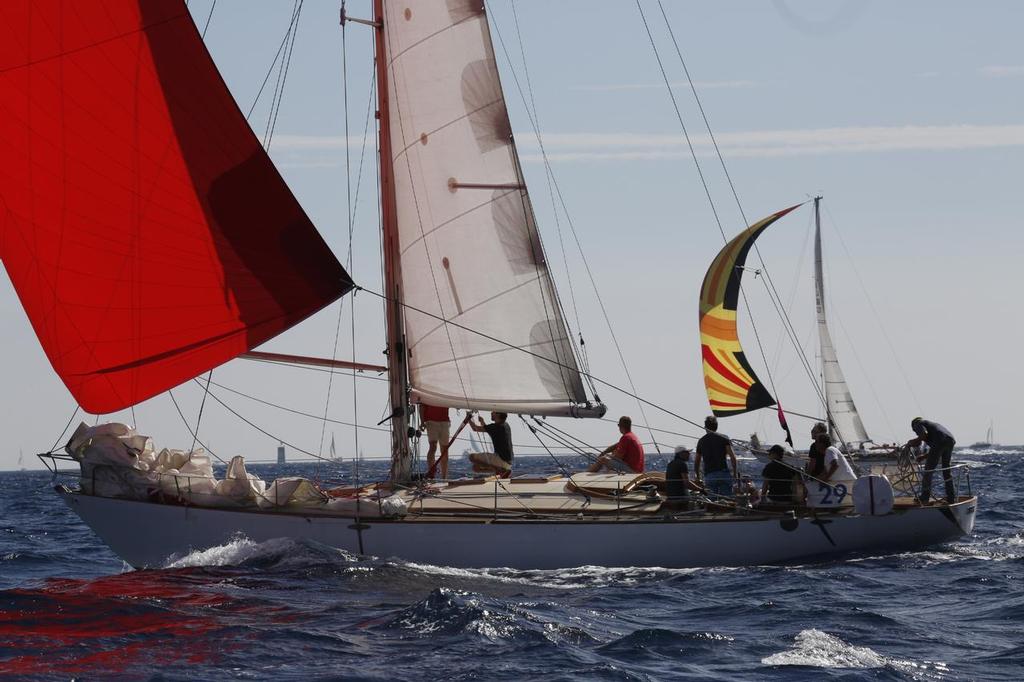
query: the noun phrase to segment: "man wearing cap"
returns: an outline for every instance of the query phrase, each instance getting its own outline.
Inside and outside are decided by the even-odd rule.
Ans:
[[[701,491],[700,487],[689,478],[689,466],[690,450],[684,446],[677,446],[674,457],[668,464],[665,473],[667,500],[666,506],[671,509],[682,510],[690,509],[690,491]]]
[[[927,444],[929,448],[927,455],[918,458],[918,461],[926,458],[920,500],[922,504],[927,504],[930,498],[932,480],[935,469],[941,463],[947,501],[951,504],[956,501],[955,490],[950,469],[952,452],[955,445],[955,439],[950,431],[936,422],[926,420],[920,417],[915,417],[910,424],[917,437],[906,442],[908,447],[918,447],[922,442]]]

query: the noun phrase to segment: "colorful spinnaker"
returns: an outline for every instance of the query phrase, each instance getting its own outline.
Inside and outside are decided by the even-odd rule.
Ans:
[[[249,350],[304,319],[351,289],[351,281],[273,166],[220,77],[182,0],[105,0],[101,2],[55,2],[51,0],[3,0],[0,7],[0,256],[51,364],[83,408],[94,413],[111,412],[142,401]]]
[[[728,416],[774,405],[775,401],[756,375],[746,358],[739,341],[737,329],[737,307],[744,264],[750,249],[757,238],[767,227],[800,205],[796,205],[773,214],[753,224],[730,241],[718,254],[707,271],[701,287],[699,310],[699,322],[705,383],[712,412],[717,416]]]

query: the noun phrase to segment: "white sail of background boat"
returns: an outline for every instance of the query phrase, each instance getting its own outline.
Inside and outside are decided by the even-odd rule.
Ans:
[[[821,196],[814,198],[815,226],[814,254],[815,260],[815,300],[822,372],[822,378],[825,406],[830,435],[844,446],[844,451],[853,452],[872,441],[866,431],[839,363],[826,318],[826,305],[821,233],[820,206]]]
[[[283,536],[315,540],[345,550],[447,565],[553,568],[591,564],[613,566],[688,566],[758,564],[869,549],[926,545],[971,532],[977,502],[969,492],[952,505],[920,506],[901,496],[890,506],[841,503],[812,515],[797,507],[756,510],[730,504],[690,511],[666,506],[659,474],[584,474],[411,483],[410,402],[563,417],[600,417],[605,406],[588,398],[546,261],[513,141],[482,1],[476,0],[374,1],[376,51],[384,275],[393,459],[391,481],[326,490],[305,479],[282,478],[268,486],[248,474],[237,456],[217,481],[205,454],[155,449],[151,440],[122,425],[80,426],[65,449],[82,470],[78,491],[59,485],[58,494],[115,552],[133,566],[161,566],[168,558],[223,543],[240,533],[257,542]],[[0,66],[0,92],[25,108],[57,106],[60,118],[7,119],[0,127],[16,170],[47,159],[57,170],[41,179],[31,173],[0,184],[9,212],[2,256],[50,360],[75,397],[89,410],[123,409],[247,351],[346,293],[353,285],[299,207],[231,100],[183,3],[114,0],[76,16],[73,43],[40,34],[31,49],[9,50]],[[722,307],[722,297],[735,299],[740,277],[727,248],[715,260],[701,304],[705,359],[730,380],[746,382],[743,409],[774,404],[754,375],[735,337],[735,307]],[[0,29],[12,32],[69,21],[65,6],[39,0]],[[154,262],[178,257],[189,252],[193,280],[155,278]],[[138,67],[114,72],[99,98],[87,68],[109,63],[132,63]],[[81,242],[73,277],[64,266],[63,234]],[[111,118],[92,139],[67,134],[67,128],[96,126],[97,107]],[[742,232],[743,256],[755,236],[790,208]],[[100,178],[86,161],[101,151],[112,167]],[[27,211],[41,195],[66,211]],[[47,79],[56,64],[70,80]],[[39,88],[20,87],[38,75]],[[41,279],[28,262],[53,276]]]

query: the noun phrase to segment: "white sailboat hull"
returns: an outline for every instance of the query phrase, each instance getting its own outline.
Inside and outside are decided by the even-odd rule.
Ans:
[[[652,518],[594,520],[456,519],[409,518],[401,520],[355,519],[301,514],[203,508],[104,498],[63,491],[60,496],[115,553],[135,568],[159,567],[190,552],[218,546],[240,536],[259,542],[277,538],[307,539],[358,554],[400,558],[414,562],[468,568],[505,567],[521,569],[553,569],[589,565],[613,567],[647,566],[672,567],[731,566],[783,563],[863,551],[911,549],[956,539],[972,532],[977,502],[973,496],[947,508],[931,507],[901,509],[885,516],[829,515],[818,520],[726,515],[679,520]]]

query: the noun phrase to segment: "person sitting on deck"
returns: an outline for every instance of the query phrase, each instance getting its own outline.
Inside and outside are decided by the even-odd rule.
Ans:
[[[833,445],[832,437],[825,433],[820,433],[816,442],[820,450],[824,450],[824,471],[818,476],[808,481],[807,504],[811,507],[831,507],[848,506],[853,483],[856,479],[856,475],[846,458],[838,448]]]
[[[811,437],[812,441],[808,449],[808,461],[804,471],[810,476],[816,478],[821,477],[825,470],[824,457],[826,448],[819,445],[818,438],[821,434],[827,433],[827,428],[823,422],[816,422],[811,429]]]
[[[621,436],[619,440],[602,451],[595,462],[586,470],[595,474],[603,469],[615,473],[642,473],[644,469],[644,453],[642,444],[637,436],[631,430],[632,422],[630,416],[621,416],[618,422],[618,426]]]
[[[684,446],[677,446],[675,450],[675,457],[667,464],[665,476],[667,499],[665,505],[668,509],[684,511],[690,509],[690,491],[700,492],[702,488],[689,478],[689,469],[690,449]]]
[[[469,459],[473,466],[473,471],[480,473],[493,473],[505,478],[509,476],[512,470],[513,454],[511,431],[510,427],[507,423],[507,413],[501,412],[490,412],[492,423],[487,424],[482,417],[478,417],[478,423],[468,422],[471,429],[475,432],[486,432],[490,437],[492,441],[494,452],[474,452],[469,454]]]
[[[708,416],[705,420],[706,434],[698,440],[696,447],[695,469],[699,483],[701,479],[701,465],[703,461],[703,480],[712,501],[719,501],[732,496],[734,488],[739,482],[737,463],[730,439],[726,435],[717,433],[718,423],[716,416]],[[731,462],[732,470],[731,478],[726,459],[727,455]]]
[[[771,504],[791,504],[794,500],[794,482],[797,472],[794,468],[784,463],[785,449],[782,445],[776,444],[769,449],[770,460],[762,471],[763,484],[762,489],[762,501]]]
[[[442,480],[447,479],[448,467],[448,455],[450,435],[450,424],[449,409],[445,407],[437,407],[420,402],[420,416],[423,429],[427,436],[428,442],[427,463],[428,471],[435,471],[435,454],[440,444],[440,460],[437,464],[437,469]]]

